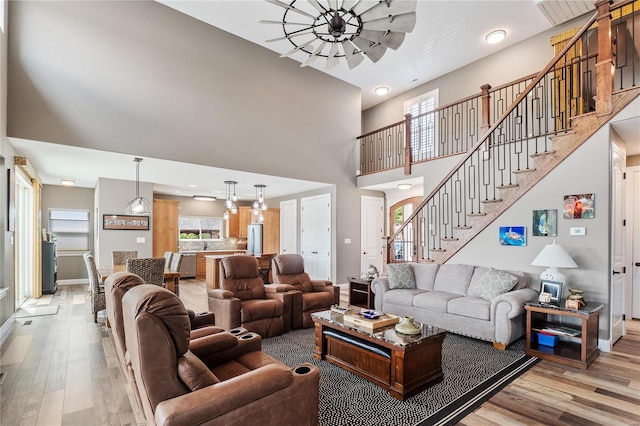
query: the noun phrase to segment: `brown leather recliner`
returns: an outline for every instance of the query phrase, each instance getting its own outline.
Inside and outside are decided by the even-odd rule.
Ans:
[[[110,275],[105,282],[105,290],[107,314],[107,318],[112,330],[114,337],[116,352],[124,372],[127,371],[125,359],[126,350],[124,326],[122,316],[122,298],[127,291],[134,287],[145,283],[143,279],[139,276],[130,272],[117,272]],[[215,318],[212,312],[196,314],[191,310],[187,310],[190,319],[191,333],[191,339],[214,333],[225,331],[223,328],[215,326]],[[234,334],[241,334],[247,330],[234,330]]]
[[[216,365],[203,362],[199,355],[190,349],[188,314],[175,294],[158,286],[143,284],[130,289],[122,299],[127,348],[133,373],[148,424],[167,425],[191,425],[200,424],[245,426],[249,424],[274,425],[318,425],[319,370],[314,365],[304,364],[291,369],[260,351],[253,351],[224,359],[220,356]],[[238,345],[244,340],[260,340],[259,336],[253,333],[237,336],[224,332],[198,339],[211,339],[210,344],[204,344],[198,348],[200,353],[219,353],[218,348]]]
[[[272,271],[274,284],[286,284],[301,292],[293,296],[292,315],[292,329],[303,328],[309,328],[315,326],[311,317],[311,313],[330,309],[331,305],[339,304],[340,287],[333,285],[331,281],[323,280],[311,280],[310,276],[304,271],[304,260],[302,256],[298,254],[280,254],[273,259],[272,264]]]
[[[264,338],[280,335],[289,330],[291,322],[292,299],[295,292],[288,291],[288,286],[265,286],[259,274],[258,262],[253,256],[234,255],[223,258],[220,263],[221,288],[208,291],[208,300],[209,308],[215,315],[217,325],[227,329],[242,327],[259,334]]]

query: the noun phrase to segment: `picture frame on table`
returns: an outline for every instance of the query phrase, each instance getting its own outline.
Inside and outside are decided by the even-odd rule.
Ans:
[[[554,304],[559,304],[561,297],[562,293],[562,289],[563,283],[559,282],[547,280],[541,280],[541,288],[540,293],[547,293],[551,295],[549,303]]]
[[[103,230],[149,230],[149,216],[122,215],[112,214],[103,214]]]

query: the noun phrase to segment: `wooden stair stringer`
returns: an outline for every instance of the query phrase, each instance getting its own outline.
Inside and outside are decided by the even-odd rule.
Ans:
[[[430,260],[440,264],[445,263],[454,255],[507,210],[518,200],[568,157],[578,148],[621,111],[627,105],[640,95],[640,86],[629,90],[613,94],[613,110],[611,114],[599,117],[596,113],[591,113],[572,118],[573,131],[554,137],[554,153],[535,158],[535,170],[528,174],[522,182],[518,181],[518,187],[501,193],[502,202],[493,204],[485,216],[476,216],[471,219],[471,229],[459,229],[455,231],[456,241],[445,241],[441,243],[444,251],[436,252],[431,251]]]

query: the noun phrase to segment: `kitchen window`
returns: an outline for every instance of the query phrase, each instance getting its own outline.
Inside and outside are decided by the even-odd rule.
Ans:
[[[184,241],[205,240],[218,240],[222,238],[222,229],[223,221],[221,217],[205,217],[183,216],[179,216],[179,239]]]

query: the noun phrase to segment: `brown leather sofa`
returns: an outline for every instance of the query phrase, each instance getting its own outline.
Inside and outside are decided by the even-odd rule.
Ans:
[[[300,292],[293,296],[292,312],[291,317],[292,322],[291,329],[304,328],[309,328],[315,326],[311,317],[311,313],[330,309],[331,305],[339,304],[340,287],[333,285],[331,281],[323,280],[311,280],[310,276],[304,271],[304,260],[302,256],[298,254],[280,254],[273,259],[272,264],[272,272],[274,284],[285,284],[291,286],[289,290],[294,289]]]
[[[255,257],[242,255],[234,255],[223,258],[220,263],[221,288],[208,291],[208,302],[210,311],[214,313],[217,325],[226,329],[241,327],[259,334],[263,338],[276,336],[282,334],[290,329],[292,302],[294,293],[286,286],[265,285],[259,274],[258,262]]]
[[[126,344],[136,385],[140,395],[146,420],[151,425],[254,425],[318,425],[319,370],[314,365],[305,364],[292,368],[286,366],[260,351],[238,352],[229,357],[219,356],[215,363],[203,362],[198,353],[216,354],[221,349],[227,351],[245,340],[260,340],[259,335],[252,333],[236,336],[223,332],[197,339],[202,345],[197,350],[191,350],[189,318],[186,310],[175,294],[157,286],[143,284],[130,289],[122,299]],[[206,345],[202,339],[211,339]]]

